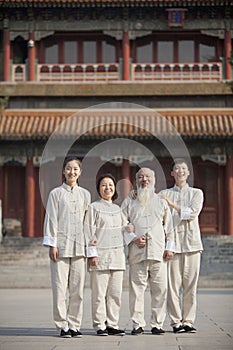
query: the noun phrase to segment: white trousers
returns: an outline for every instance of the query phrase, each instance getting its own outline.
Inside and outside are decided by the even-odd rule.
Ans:
[[[51,271],[51,277],[53,297],[53,315],[55,324],[57,328],[75,328],[79,330],[81,325],[82,318],[83,312],[83,297],[85,278],[85,273],[86,269],[85,258],[81,257],[74,257],[72,258],[58,258],[57,262],[50,261]]]
[[[130,265],[129,276],[129,299],[130,313],[134,328],[145,327],[146,323],[144,317],[144,297],[148,282],[149,282],[151,298],[151,319],[150,324],[151,328],[155,327],[162,328],[166,315],[167,289],[167,264],[164,260],[162,262],[150,260],[147,260],[142,262]]]
[[[110,270],[100,271],[90,271],[90,278],[92,294],[92,307],[93,327],[98,330],[99,329],[105,330],[106,326],[116,328],[118,328],[119,315],[120,311],[122,290],[123,280],[123,270]]]
[[[189,253],[175,253],[173,260],[168,261],[168,311],[171,321],[171,325],[173,326],[180,323],[187,324],[193,324],[195,320],[197,303],[196,299],[197,285],[199,276],[200,264],[200,252],[193,252]]]

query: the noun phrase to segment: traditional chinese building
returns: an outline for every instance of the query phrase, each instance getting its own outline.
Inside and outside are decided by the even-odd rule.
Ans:
[[[75,140],[70,149],[84,159],[89,155],[94,173],[104,169],[113,172],[119,181],[124,179],[132,183],[138,167],[145,164],[151,165],[155,159],[158,167],[165,174],[167,187],[172,185],[169,168],[174,151],[177,156],[183,155],[176,143],[177,136],[182,140],[192,160],[194,186],[202,188],[205,194],[205,203],[200,219],[202,233],[224,234],[233,235],[233,123],[232,62],[233,2],[229,0],[115,0],[111,1],[105,0],[0,0],[0,62],[0,94],[2,109],[0,124],[0,195],[3,221],[16,220],[20,225],[23,236],[41,237],[44,211],[39,184],[40,161],[48,141],[55,129],[64,123],[65,127],[59,131],[58,140],[66,143],[67,135]],[[93,175],[90,171],[81,178],[82,185],[93,191]],[[108,142],[102,150],[101,145],[108,140],[118,140],[115,154],[109,153]],[[48,166],[54,169],[58,165],[52,156]],[[164,186],[164,181],[158,179],[157,190]],[[129,146],[122,151],[119,138],[125,146],[130,141]],[[125,196],[130,187],[126,185],[123,191]],[[51,178],[46,176],[47,185],[51,184]],[[98,154],[93,151],[97,146]]]

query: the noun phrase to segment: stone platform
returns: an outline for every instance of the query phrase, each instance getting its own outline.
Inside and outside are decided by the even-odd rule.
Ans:
[[[50,288],[50,269],[49,264],[48,249],[42,246],[42,238],[5,237],[0,245],[0,288]],[[202,259],[199,283],[199,288],[233,288],[233,236],[205,236],[203,239],[204,251],[202,255]],[[128,288],[128,270],[127,268],[124,279],[124,288]],[[89,287],[89,275],[87,272],[86,283],[86,287]]]

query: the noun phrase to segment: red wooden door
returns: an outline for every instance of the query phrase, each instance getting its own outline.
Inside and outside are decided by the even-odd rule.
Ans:
[[[194,164],[194,186],[202,189],[204,193],[204,204],[203,209],[200,215],[200,225],[202,233],[222,233],[221,221],[222,215],[221,211],[222,209],[221,201],[222,203],[221,182],[221,178],[219,170],[219,165],[215,164],[216,163],[206,161]]]
[[[42,202],[40,190],[39,185],[39,168],[37,167],[34,168],[35,184],[35,213],[34,217],[35,217],[34,227],[34,231],[35,237],[39,237],[43,236],[43,226],[45,211],[44,206]]]

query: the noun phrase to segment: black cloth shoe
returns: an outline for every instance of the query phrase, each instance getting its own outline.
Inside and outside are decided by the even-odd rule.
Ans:
[[[104,330],[100,329],[97,331],[97,335],[100,336],[108,336],[108,334],[107,329]]]
[[[65,338],[71,338],[72,335],[71,334],[70,330],[66,331],[63,329],[61,329],[60,336],[60,337]]]
[[[165,331],[161,328],[154,327],[151,329],[151,333],[156,335],[160,335],[165,333]]]
[[[184,327],[185,332],[190,333],[196,333],[197,331],[197,329],[192,326],[187,325],[185,326]]]
[[[74,337],[78,338],[82,337],[82,333],[78,330],[76,330],[70,329],[71,336]]]
[[[106,328],[109,335],[118,335],[122,336],[125,335],[125,331],[123,330],[110,327],[108,327]]]
[[[180,326],[174,326],[173,329],[173,333],[184,333],[185,331],[185,329],[183,325],[178,325]]]
[[[135,328],[131,331],[131,335],[137,335],[145,333],[144,332],[143,328],[141,327],[140,327],[136,329]]]

